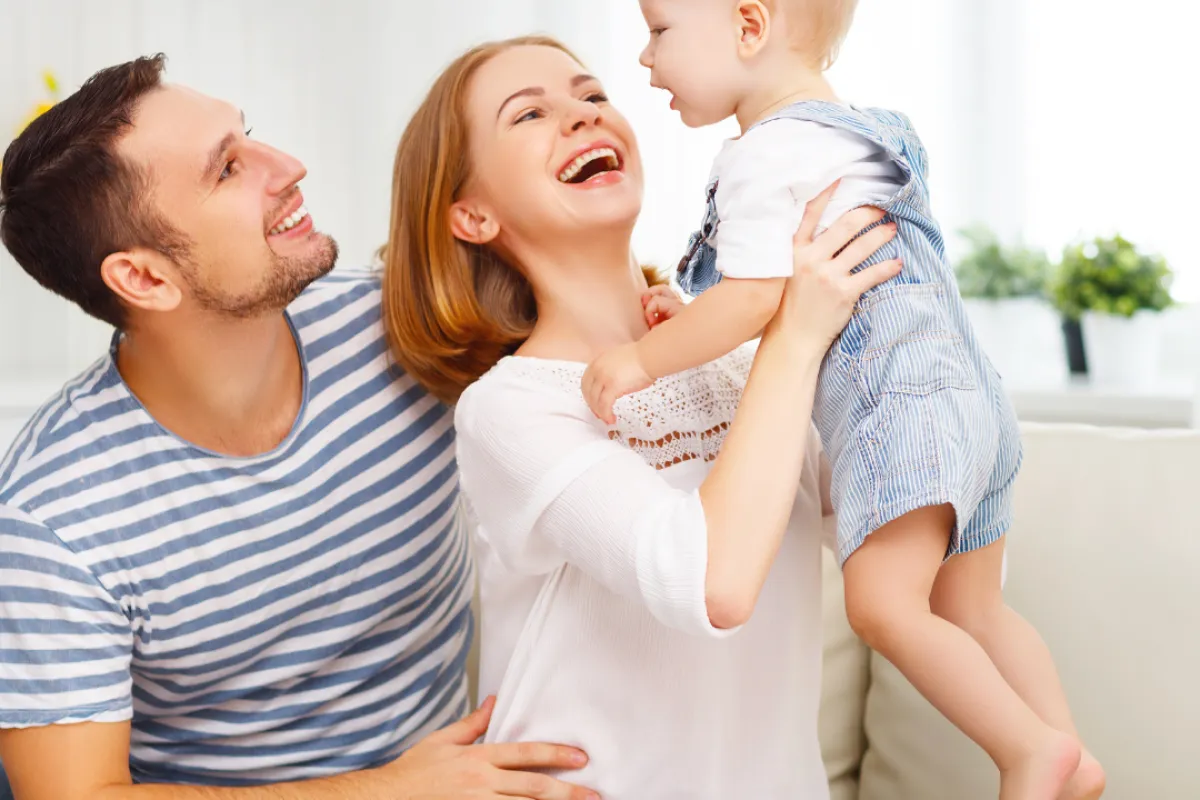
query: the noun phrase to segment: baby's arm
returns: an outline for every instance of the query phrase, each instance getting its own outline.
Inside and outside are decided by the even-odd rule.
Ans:
[[[640,340],[608,350],[592,362],[583,375],[581,386],[587,405],[598,418],[609,424],[615,423],[613,404],[622,396],[648,388],[658,378],[704,364],[727,353],[758,334],[774,314],[782,298],[785,278],[724,280],[655,326]]]
[[[635,344],[638,361],[648,377],[653,380],[707,363],[726,354],[745,342],[758,336],[777,310],[781,300],[786,278],[769,278],[765,279],[727,279],[701,294],[671,319],[651,331]]]

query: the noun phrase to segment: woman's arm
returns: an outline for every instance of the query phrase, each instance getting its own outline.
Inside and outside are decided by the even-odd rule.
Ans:
[[[791,280],[778,313],[768,325],[739,410],[711,472],[697,492],[673,488],[654,467],[599,426],[584,403],[521,376],[519,363],[489,376],[466,391],[456,407],[457,453],[462,486],[479,522],[478,534],[505,568],[517,574],[546,575],[565,563],[576,567],[618,595],[639,600],[662,624],[697,635],[723,635],[749,618],[786,526],[802,469],[818,369],[825,351],[844,325],[861,292],[895,274],[897,266],[885,263],[851,276],[851,269],[893,235],[891,229],[880,227],[847,246],[859,231],[878,220],[882,213],[865,208],[851,213],[814,243],[809,238],[822,207],[816,206],[796,242],[797,277]]]
[[[882,210],[863,208],[848,213],[814,242],[812,233],[832,193],[830,189],[810,204],[795,240],[796,275],[789,282],[779,310],[765,332],[736,417],[713,468],[700,490],[708,531],[708,567],[706,577],[706,597],[710,620],[718,628],[735,627],[749,620],[784,534],[801,474],[819,370],[829,346],[844,327],[863,292],[897,275],[901,265],[887,261],[853,274],[852,270],[894,236],[894,226],[879,226],[855,240],[858,233],[883,218]]]

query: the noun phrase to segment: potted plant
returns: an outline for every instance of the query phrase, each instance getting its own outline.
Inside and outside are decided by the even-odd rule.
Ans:
[[[1111,238],[1099,238],[1067,247],[1051,288],[1053,302],[1066,319],[1080,322],[1087,353],[1089,373],[1096,383],[1138,386],[1152,382],[1159,365],[1161,342],[1159,312],[1171,306],[1170,284],[1174,275],[1163,258],[1141,252],[1128,240],[1118,235]]]
[[[1047,341],[1058,341],[1059,334],[1057,316],[1046,298],[1050,273],[1050,263],[1044,252],[1018,245],[1005,245],[989,228],[978,226],[959,232],[969,245],[967,253],[955,265],[956,279],[973,327],[982,347],[1003,377],[1024,382],[1040,382],[1058,380],[1065,374],[1065,364],[1061,348],[1046,347]]]

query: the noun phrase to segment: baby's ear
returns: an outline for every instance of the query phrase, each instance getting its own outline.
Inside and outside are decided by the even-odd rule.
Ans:
[[[738,55],[744,59],[754,58],[765,46],[771,33],[771,13],[761,0],[739,0],[736,10],[736,16],[738,27]]]

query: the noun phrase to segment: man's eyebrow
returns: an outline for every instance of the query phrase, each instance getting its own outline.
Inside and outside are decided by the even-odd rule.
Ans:
[[[237,139],[237,135],[231,132],[227,134],[210,150],[201,178],[203,182],[208,182],[219,168],[223,167],[225,154]],[[241,112],[241,119],[243,127],[245,126],[245,113]]]
[[[219,168],[223,167],[225,155],[236,140],[237,136],[233,133],[228,133],[210,150],[202,175],[202,181],[207,183],[217,171]]]

